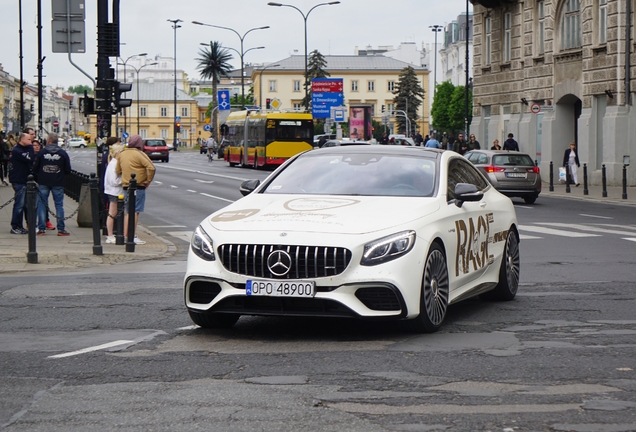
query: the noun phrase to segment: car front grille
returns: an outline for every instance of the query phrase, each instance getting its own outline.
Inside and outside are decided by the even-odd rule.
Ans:
[[[291,246],[267,245],[223,244],[219,246],[217,250],[219,258],[226,270],[246,276],[276,279],[301,279],[334,276],[342,273],[349,264],[353,254],[347,248],[319,246]],[[291,265],[287,273],[279,276],[271,272],[267,264],[268,258],[272,252],[281,250],[287,253],[291,259]]]

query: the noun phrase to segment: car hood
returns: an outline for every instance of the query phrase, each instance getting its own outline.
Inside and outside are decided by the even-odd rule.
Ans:
[[[439,204],[437,198],[405,197],[324,196],[261,194],[252,194],[211,215],[205,220],[215,229],[221,231],[252,231],[256,232],[271,231],[302,232],[348,234],[363,234],[402,225],[409,222],[426,216],[438,210]]]

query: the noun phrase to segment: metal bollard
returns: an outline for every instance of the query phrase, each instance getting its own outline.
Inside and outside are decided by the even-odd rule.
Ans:
[[[569,166],[567,165],[565,166],[566,172],[566,193],[570,193],[571,192],[570,183],[570,173]]]
[[[117,203],[117,215],[115,219],[115,233],[116,245],[125,245],[124,230],[124,195],[119,195]]]
[[[137,188],[136,175],[135,173],[132,173],[130,182],[127,190],[128,194],[128,220],[127,235],[125,251],[128,252],[135,252],[135,247],[134,238],[135,234],[134,230],[135,226],[136,206],[136,201],[135,192]]]
[[[607,191],[606,176],[606,166],[604,163],[602,166],[602,197],[607,197],[608,195]]]
[[[553,163],[554,162],[550,161],[549,168],[549,191],[554,191],[554,187],[553,176],[554,176]]]
[[[101,225],[100,200],[98,186],[98,180],[95,173],[91,173],[89,183],[91,206],[91,214],[93,237],[93,255],[103,255],[103,248],[101,244]]]
[[[585,162],[583,166],[584,178],[584,195],[589,195],[588,184],[588,178],[587,165]]]
[[[28,227],[28,242],[27,263],[38,263],[38,255],[36,249],[36,212],[38,200],[38,192],[36,183],[33,175],[29,175],[26,187],[26,205],[27,203],[26,211]]]
[[[622,199],[627,199],[627,165],[625,164],[623,165],[622,176]]]

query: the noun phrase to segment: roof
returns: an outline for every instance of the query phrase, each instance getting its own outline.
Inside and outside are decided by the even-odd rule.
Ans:
[[[139,96],[137,99],[137,82],[136,80],[132,82],[131,91],[125,93],[125,97],[130,99],[144,101],[174,101],[174,83],[157,81],[153,82],[139,80]],[[177,89],[177,102],[195,102],[195,100],[181,89]]]
[[[324,57],[327,64],[325,68],[328,72],[351,70],[355,71],[358,70],[375,70],[400,71],[406,67],[410,66],[417,71],[424,71],[429,69],[423,67],[419,67],[412,64],[389,57],[378,55],[368,55],[364,56],[354,55],[326,55]],[[304,70],[305,66],[304,55],[295,55],[273,63],[280,66],[268,66],[267,71],[294,70]],[[254,72],[259,72],[257,67]]]

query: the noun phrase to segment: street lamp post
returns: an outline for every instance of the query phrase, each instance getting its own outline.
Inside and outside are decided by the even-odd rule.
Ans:
[[[173,130],[173,145],[176,152],[177,150],[177,131],[176,127],[177,111],[177,67],[176,48],[177,46],[176,41],[177,29],[181,27],[178,23],[183,21],[179,19],[172,20],[168,19],[167,21],[172,23],[172,27],[174,30],[174,107]]]
[[[130,66],[135,70],[136,74],[136,82],[137,110],[137,134],[140,134],[140,111],[139,80],[139,71],[145,67],[159,64],[156,62],[152,62],[154,63],[145,64],[139,67],[140,68],[135,68],[134,66]]]
[[[469,118],[469,36],[470,32],[469,19],[470,21],[469,12],[469,0],[466,0],[466,21],[465,25],[466,31],[465,38],[466,36],[465,71],[465,129],[466,137],[470,136],[469,135],[469,128],[468,124]]]
[[[129,56],[126,60],[121,62],[122,63],[118,63],[118,65],[123,65],[124,67],[124,83],[128,82],[127,81],[126,66],[128,61],[134,57],[138,57],[147,56],[147,53],[139,53],[141,54],[137,54]],[[124,108],[124,131],[128,130],[127,129],[127,120],[128,114],[127,116],[128,110]],[[118,116],[117,118],[117,127],[116,125],[117,130],[116,135],[119,136],[118,123]],[[120,60],[122,60],[121,57]]]
[[[271,64],[264,67],[263,67],[259,73],[259,109],[262,110],[262,86],[263,88],[262,76],[264,71],[269,68],[274,67],[280,66],[281,65],[277,63],[275,64]]]
[[[309,94],[308,71],[308,48],[307,25],[307,20],[310,13],[319,6],[332,5],[340,4],[340,1],[331,1],[333,2],[322,3],[314,5],[305,15],[298,7],[292,5],[273,2],[268,3],[269,6],[284,7],[289,7],[294,9],[300,13],[304,20],[305,52],[305,72],[304,76],[305,80],[305,97],[304,101],[305,105],[305,110],[308,110],[309,106]]]
[[[434,92],[433,99],[435,96],[437,79],[436,81],[437,59],[437,34],[442,30],[443,26],[439,25],[431,25],[433,26],[429,26],[435,34],[435,38],[434,49],[435,50],[434,57]]]
[[[244,105],[245,98],[244,89],[244,54],[248,51],[254,49],[261,49],[265,47],[252,48],[244,52],[244,39],[246,35],[253,31],[263,29],[267,29],[271,27],[265,26],[260,27],[252,28],[247,31],[242,35],[232,28],[209,24],[204,23],[196,21],[192,21],[193,24],[206,26],[228,30],[232,31],[239,37],[240,41],[240,52],[235,50],[239,54],[241,62],[241,76],[242,98],[242,104]]]

